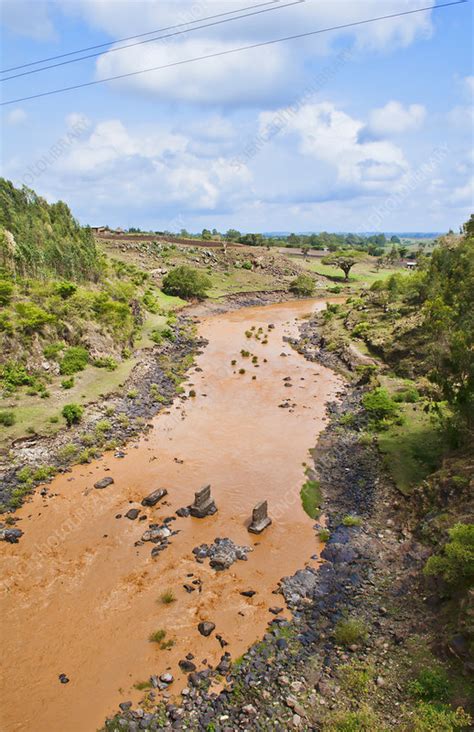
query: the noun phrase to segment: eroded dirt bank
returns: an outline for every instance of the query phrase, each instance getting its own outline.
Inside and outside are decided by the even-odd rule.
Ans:
[[[272,616],[268,608],[285,604],[273,593],[280,579],[305,565],[316,566],[317,541],[312,522],[302,509],[299,496],[309,449],[325,425],[325,404],[335,397],[341,381],[332,371],[303,359],[282,340],[296,333],[297,319],[313,309],[324,307],[324,301],[298,301],[250,309],[204,318],[198,333],[210,342],[189,374],[185,397],[157,417],[149,434],[128,447],[124,459],[109,454],[89,465],[75,467],[70,474],[61,475],[20,510],[21,543],[2,546],[2,651],[9,664],[3,685],[2,724],[5,729],[44,732],[91,732],[126,699],[136,702],[143,695],[133,685],[170,669],[175,679],[168,693],[177,693],[187,682],[177,664],[191,652],[198,670],[217,664],[223,652],[217,633],[229,644],[225,648],[234,660],[263,635]],[[253,548],[246,562],[238,561],[227,571],[216,573],[207,562],[197,563],[191,550],[199,544],[212,542],[217,537],[230,537],[235,543]],[[206,519],[176,518],[174,511],[191,503],[195,489],[210,482],[219,513]],[[152,558],[150,542],[138,543],[150,523],[161,524],[170,517],[169,527],[176,533],[165,550]],[[268,498],[273,525],[264,535],[255,538],[245,528],[254,504]],[[159,486],[167,488],[168,496],[153,508],[142,508],[140,500]],[[162,629],[173,645],[166,649],[148,640],[150,634]],[[216,623],[215,633],[205,639],[196,628],[201,620]],[[93,488],[95,482],[109,475],[115,482],[101,491]],[[171,588],[177,600],[165,606],[160,600],[161,594]],[[142,512],[135,521],[125,517],[126,511],[136,507]],[[65,673],[70,683],[61,684],[58,675]],[[257,593],[251,598],[239,594],[250,589]],[[183,584],[194,585],[194,592],[185,591]]]

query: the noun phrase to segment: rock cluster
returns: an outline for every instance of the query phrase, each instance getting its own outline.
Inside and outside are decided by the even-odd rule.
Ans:
[[[151,552],[152,557],[156,556],[167,548],[170,542],[169,539],[179,531],[172,531],[169,526],[170,520],[166,521],[162,524],[158,524],[154,523],[150,524],[147,530],[143,534],[140,541],[136,542],[136,546],[148,542],[155,544]]]
[[[0,525],[0,541],[5,541],[9,543],[18,543],[19,539],[20,539],[24,532],[20,529],[14,528],[3,528],[4,525]]]
[[[236,545],[230,538],[216,538],[212,545],[203,544],[193,549],[193,552],[198,562],[202,562],[208,557],[210,561],[210,566],[217,570],[224,570],[229,568],[232,564],[238,560],[247,561],[247,554],[253,550],[249,547]]]

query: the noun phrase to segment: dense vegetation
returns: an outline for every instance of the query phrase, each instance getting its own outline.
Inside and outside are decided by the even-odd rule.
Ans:
[[[472,216],[460,237],[449,236],[440,241],[431,256],[421,257],[416,273],[394,273],[385,280],[378,280],[356,297],[350,297],[344,305],[330,305],[325,313],[322,331],[328,349],[346,357],[356,349],[385,363],[385,368],[365,363],[356,368],[356,378],[367,388],[362,400],[369,439],[376,439],[399,489],[407,499],[419,539],[431,546],[432,554],[425,566],[427,589],[436,599],[439,609],[439,635],[448,647],[454,634],[465,642],[467,658],[472,653],[474,638],[472,627],[472,590],[474,582],[474,543],[472,466],[474,457],[474,220]],[[426,704],[431,700],[420,695],[420,707],[423,711],[418,729],[458,729],[441,702],[436,713]]]
[[[413,379],[426,379],[420,382],[422,391],[429,399],[431,407],[440,413],[444,404],[451,415],[451,423],[460,442],[472,442],[474,423],[474,236],[471,223],[466,226],[463,238],[442,241],[431,256],[420,260],[418,270],[413,273],[395,273],[384,280],[377,280],[366,290],[348,300],[347,307],[331,306],[326,315],[328,321],[335,317],[333,325],[339,322],[342,328],[333,328],[333,349],[354,338],[363,341],[370,351],[383,357],[401,379],[412,380],[399,387],[402,391],[411,390],[411,397],[404,401],[417,401],[417,394],[413,392]]]
[[[60,201],[51,205],[28,188],[16,189],[8,180],[0,179],[0,264],[6,272],[21,276],[27,275],[45,279],[52,275],[56,277],[76,280],[96,278],[100,270],[99,257],[90,229],[82,227],[75,221],[67,205]]]

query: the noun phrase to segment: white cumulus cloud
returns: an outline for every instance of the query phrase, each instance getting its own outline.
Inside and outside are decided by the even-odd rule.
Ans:
[[[471,176],[464,185],[459,186],[454,189],[449,197],[450,203],[461,206],[463,205],[470,206],[474,206],[474,176]]]
[[[127,127],[118,119],[100,121],[90,131],[86,138],[76,143],[69,153],[57,162],[57,172],[67,180],[89,181],[88,195],[93,199],[96,191],[101,199],[118,207],[127,206],[131,213],[143,206],[156,206],[157,213],[175,207],[185,210],[210,210],[234,200],[248,190],[250,175],[245,167],[236,172],[227,158],[219,156],[212,159],[200,157],[192,152],[190,139],[183,134],[152,126]]]
[[[295,73],[294,63],[284,50],[271,47],[262,55],[255,49],[237,54],[233,53],[216,58],[209,58],[189,64],[180,65],[181,61],[200,57],[215,53],[227,53],[234,45],[228,41],[196,39],[192,38],[178,43],[131,48],[118,54],[103,55],[97,62],[97,78],[101,79],[124,75],[141,70],[159,68],[155,71],[129,76],[113,83],[120,88],[135,90],[160,100],[174,100],[190,103],[213,105],[218,104],[233,105],[265,105],[271,103],[286,89]]]
[[[370,113],[369,120],[369,130],[377,135],[390,135],[399,134],[420,128],[426,116],[426,110],[424,106],[419,104],[413,104],[405,106],[400,102],[392,100],[388,102],[385,106],[375,109]]]
[[[376,189],[401,175],[407,169],[407,163],[401,149],[389,141],[384,140],[364,142],[360,142],[359,135],[365,123],[352,117],[329,102],[303,105],[288,118],[285,127],[279,134],[286,136],[296,135],[299,152],[304,156],[308,156],[329,165],[332,171],[333,187]],[[266,112],[260,115],[260,130],[262,134],[274,118],[274,113]]]

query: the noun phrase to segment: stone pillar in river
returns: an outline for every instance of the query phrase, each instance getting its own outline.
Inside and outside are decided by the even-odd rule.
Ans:
[[[195,492],[195,497],[194,502],[190,507],[190,512],[193,517],[203,518],[204,517],[216,513],[217,508],[211,494],[211,486],[208,485],[201,488],[199,491]]]
[[[259,534],[263,532],[272,522],[267,514],[268,506],[267,501],[262,501],[255,506],[252,513],[252,521],[247,530],[252,533]]]

